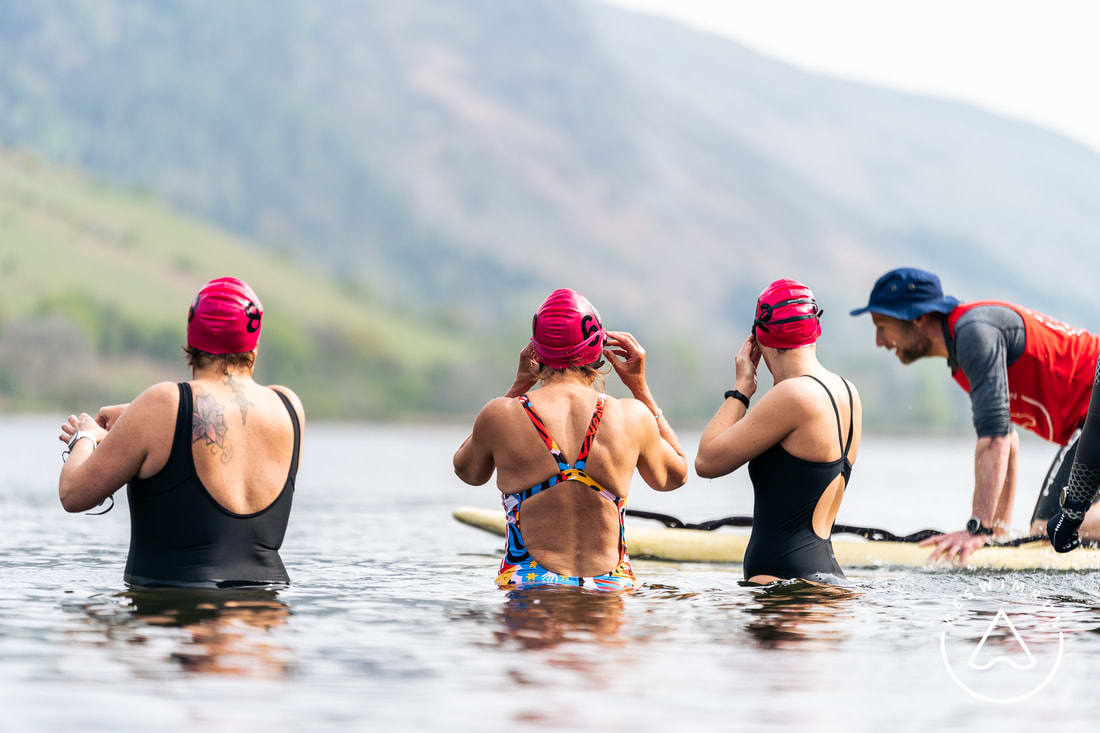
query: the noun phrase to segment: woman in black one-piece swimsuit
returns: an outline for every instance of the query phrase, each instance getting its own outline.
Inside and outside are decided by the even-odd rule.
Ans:
[[[726,475],[747,462],[754,490],[753,528],[744,560],[744,579],[755,583],[794,578],[836,583],[845,577],[833,554],[830,533],[859,448],[861,436],[859,395],[848,381],[826,370],[817,359],[815,344],[820,334],[820,311],[809,287],[792,280],[776,280],[760,295],[752,335],[746,340],[736,358],[736,388],[727,392],[725,402],[703,432],[696,460],[696,473],[709,478]],[[763,357],[776,384],[750,412],[747,406],[756,389],[756,367]]]

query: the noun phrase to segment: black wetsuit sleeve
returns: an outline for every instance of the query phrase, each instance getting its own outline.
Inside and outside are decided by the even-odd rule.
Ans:
[[[1007,435],[1011,430],[1008,377],[1009,347],[1005,331],[999,326],[981,319],[967,319],[965,315],[956,325],[955,346],[958,363],[970,382],[970,395],[974,426],[978,437],[997,437]]]

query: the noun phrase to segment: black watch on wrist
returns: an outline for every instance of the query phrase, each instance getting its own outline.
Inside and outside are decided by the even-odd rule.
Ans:
[[[733,398],[738,400],[743,403],[747,410],[750,402],[750,398],[738,390],[737,389],[726,391],[724,395],[725,399]]]
[[[966,529],[969,534],[974,535],[993,535],[994,531],[991,527],[987,527],[983,526],[980,519],[976,516],[972,516],[966,523]]]

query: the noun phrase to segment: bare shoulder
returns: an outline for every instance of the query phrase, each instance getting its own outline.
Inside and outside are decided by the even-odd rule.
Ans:
[[[657,430],[654,415],[644,403],[634,398],[613,398],[609,397],[608,402],[614,410],[618,410],[628,428],[633,429],[652,429],[655,434]]]
[[[846,378],[841,377],[850,390],[852,394],[853,401],[857,406],[861,405],[861,400],[860,395],[858,389],[854,383],[850,380]]]
[[[766,405],[774,409],[791,410],[802,412],[812,409],[817,405],[823,391],[820,386],[811,380],[799,378],[791,378],[782,381],[771,388],[760,401],[759,406]]]
[[[179,404],[179,388],[176,383],[164,381],[154,384],[145,390],[136,397],[125,412],[136,414],[144,412],[158,411],[166,408],[177,409]]]
[[[830,371],[829,374],[836,382],[829,384],[830,392],[838,404],[847,401],[847,391],[851,392],[853,406],[858,410],[861,405],[860,396],[855,384],[851,380],[847,379],[840,375]],[[813,384],[821,392],[820,385]],[[796,380],[804,382],[810,382],[813,380]]]
[[[505,415],[512,411],[519,403],[516,397],[494,397],[483,406],[481,411],[487,415]]]
[[[624,416],[631,420],[653,419],[653,415],[645,404],[638,400],[633,398],[618,398],[608,397],[608,403],[617,406],[617,408],[622,410]]]
[[[851,393],[852,402],[854,413],[861,414],[862,410],[862,406],[860,394],[855,384],[850,380],[843,377],[839,377]],[[841,398],[845,395],[841,392]]]
[[[126,407],[110,433],[126,435],[128,439],[132,439],[134,435],[151,434],[164,429],[170,424],[174,424],[179,404],[179,388],[175,382],[161,382],[153,385],[142,392]]]
[[[269,388],[283,395],[288,398],[295,409],[301,422],[305,421],[305,413],[303,404],[300,399],[293,390],[283,385],[270,385]]]
[[[515,398],[497,397],[485,404],[476,417],[474,427],[475,432],[484,434],[485,431],[499,430],[501,426],[507,424],[513,415],[518,406],[518,402]]]

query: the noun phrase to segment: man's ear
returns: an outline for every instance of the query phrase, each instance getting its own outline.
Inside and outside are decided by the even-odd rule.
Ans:
[[[914,322],[917,327],[923,329],[931,325],[936,325],[937,319],[937,314],[930,312],[921,315],[914,319]]]
[[[943,318],[942,314],[935,312],[928,312],[923,314],[913,321],[916,327],[923,331],[938,330],[941,318]]]

